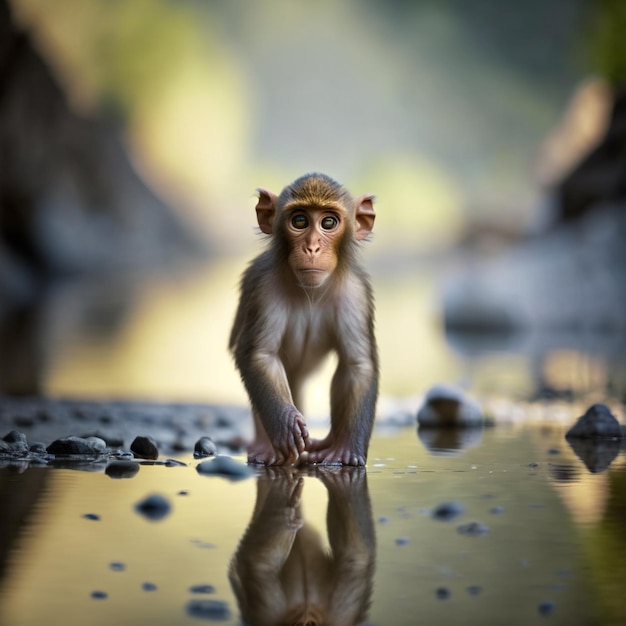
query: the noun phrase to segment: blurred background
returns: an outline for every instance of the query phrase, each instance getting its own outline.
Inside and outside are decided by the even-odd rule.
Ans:
[[[226,346],[236,304],[238,276],[263,245],[254,221],[255,189],[260,186],[277,191],[305,171],[322,171],[343,182],[355,194],[377,194],[375,237],[363,248],[363,261],[372,275],[377,298],[377,324],[382,363],[382,409],[412,399],[437,381],[459,383],[478,392],[528,398],[586,393],[624,397],[626,253],[622,251],[626,197],[626,38],[626,5],[620,0],[563,0],[504,3],[497,0],[325,1],[313,3],[176,0],[0,0],[0,393],[246,403]],[[308,399],[316,411],[325,412],[327,371]]]

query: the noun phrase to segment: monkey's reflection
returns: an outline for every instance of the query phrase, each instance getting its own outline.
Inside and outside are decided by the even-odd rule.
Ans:
[[[330,551],[324,549],[320,535],[302,516],[301,498],[305,480],[295,469],[270,468],[258,479],[256,504],[252,519],[232,560],[229,576],[235,594],[238,600],[243,621],[249,626],[347,626],[364,622],[370,602],[375,564],[375,537],[365,469],[357,467],[318,469],[315,473],[328,490],[327,528]]]

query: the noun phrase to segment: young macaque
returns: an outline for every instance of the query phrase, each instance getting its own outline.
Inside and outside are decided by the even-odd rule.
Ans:
[[[374,418],[378,389],[378,361],[374,330],[374,308],[372,290],[367,276],[356,260],[359,243],[371,233],[374,221],[373,195],[367,194],[354,199],[343,186],[324,174],[307,174],[289,185],[278,195],[260,188],[256,212],[261,232],[271,236],[268,249],[254,259],[242,277],[240,300],[229,344],[251,402],[255,426],[255,438],[248,451],[248,462],[269,465],[290,465],[298,462],[302,453],[307,451],[309,463],[355,465],[365,465]],[[331,385],[331,427],[328,436],[321,440],[310,439],[301,409],[303,383],[332,350],[339,360]]]

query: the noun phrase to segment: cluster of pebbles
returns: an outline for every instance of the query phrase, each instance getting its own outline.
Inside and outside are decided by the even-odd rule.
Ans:
[[[223,406],[126,402],[92,402],[30,398],[0,398],[0,427],[6,426],[8,431],[0,440],[0,465],[69,467],[79,469],[100,469],[106,463],[106,471],[124,476],[137,471],[137,462],[170,465],[182,464],[168,455],[180,456],[193,453],[195,459],[243,452],[249,433],[249,412],[246,408]],[[60,437],[60,433],[72,433]]]

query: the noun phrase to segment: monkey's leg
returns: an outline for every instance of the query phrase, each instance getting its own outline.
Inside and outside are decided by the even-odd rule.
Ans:
[[[340,362],[333,378],[331,389],[331,431],[325,439],[311,442],[308,447],[309,453],[309,463],[362,466],[366,463],[369,442],[373,425],[377,395],[377,373],[375,368],[368,363],[346,365]]]

